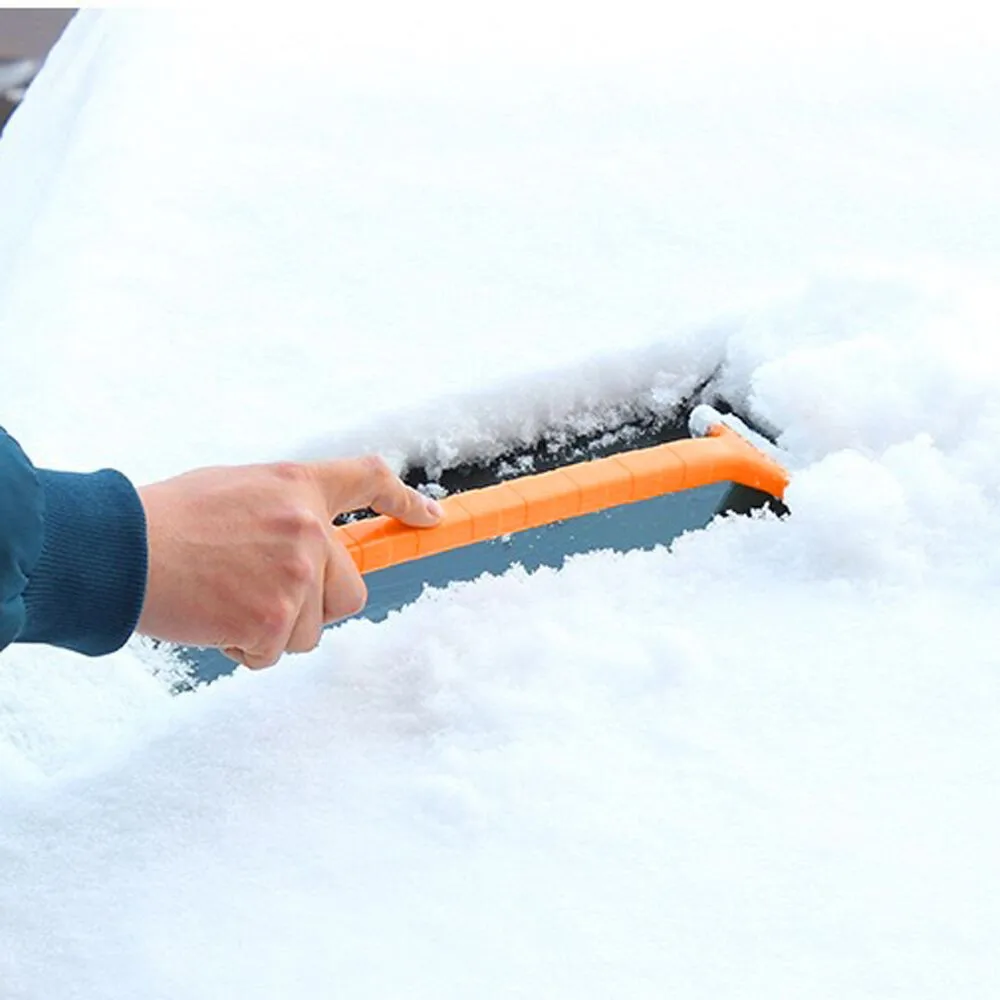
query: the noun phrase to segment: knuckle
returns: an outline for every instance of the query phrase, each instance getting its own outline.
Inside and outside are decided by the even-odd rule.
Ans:
[[[317,578],[317,570],[312,561],[303,553],[297,552],[289,555],[284,563],[283,570],[287,582],[296,587],[304,587],[312,583]]]
[[[254,617],[262,638],[262,646],[267,649],[273,648],[276,644],[281,645],[294,623],[297,609],[289,599],[277,599],[269,602],[258,609]]]
[[[325,536],[325,527],[318,517],[307,507],[296,505],[291,505],[277,510],[273,516],[274,526],[280,535],[296,543],[306,542],[310,539]]]

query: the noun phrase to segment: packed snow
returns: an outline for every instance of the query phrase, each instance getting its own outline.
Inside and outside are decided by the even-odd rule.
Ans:
[[[615,422],[639,410],[670,412],[703,381],[777,437],[792,472],[788,517],[726,518],[654,552],[596,553],[529,574],[519,570],[430,592],[380,624],[353,620],[329,632],[315,653],[183,691],[183,666],[141,642],[100,661],[19,645],[0,654],[0,996],[5,1000],[262,997],[995,997],[1000,765],[1000,361],[998,93],[1000,38],[956,4],[939,21],[870,4],[802,14],[765,4],[748,13],[715,4],[668,25],[621,4],[612,20],[548,0],[495,13],[439,4],[345,12],[335,24],[116,12],[77,16],[0,140],[0,418],[39,463],[79,469],[114,464],[140,482],[198,464],[380,450],[399,466],[498,454],[549,429]]]

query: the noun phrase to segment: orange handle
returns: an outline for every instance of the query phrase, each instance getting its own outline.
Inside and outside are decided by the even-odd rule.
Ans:
[[[441,522],[433,528],[412,528],[393,518],[380,516],[335,528],[335,536],[347,547],[359,571],[367,573],[407,561],[620,505],[700,486],[729,481],[765,491],[780,498],[789,480],[781,467],[726,426],[719,424],[710,427],[705,438],[682,440],[570,466],[447,497],[442,502],[445,513]]]

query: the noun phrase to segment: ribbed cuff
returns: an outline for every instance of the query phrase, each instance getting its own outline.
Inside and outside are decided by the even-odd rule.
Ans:
[[[37,473],[44,495],[44,544],[24,594],[27,621],[17,640],[61,646],[91,656],[105,655],[120,648],[134,631],[144,601],[147,573],[147,540],[145,514],[135,487],[121,474],[111,469],[84,475],[39,469]]]

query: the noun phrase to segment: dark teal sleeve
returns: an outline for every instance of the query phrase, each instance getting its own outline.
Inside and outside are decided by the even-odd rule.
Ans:
[[[26,617],[24,593],[28,583],[28,575],[38,562],[43,542],[43,504],[42,491],[34,469],[15,441],[0,429],[0,650],[14,640],[24,628]]]
[[[122,474],[110,469],[83,475],[34,468],[15,442],[0,430],[0,649],[12,641],[46,643],[97,656],[119,649],[134,630],[143,605],[147,573],[147,543],[144,511],[136,490]]]

